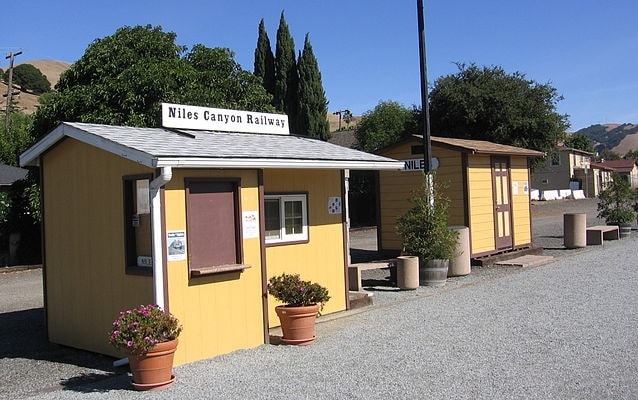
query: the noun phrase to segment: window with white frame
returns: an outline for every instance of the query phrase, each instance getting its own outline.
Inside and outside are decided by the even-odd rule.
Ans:
[[[265,240],[267,244],[276,243],[308,241],[307,204],[307,194],[282,194],[280,195],[265,195]]]

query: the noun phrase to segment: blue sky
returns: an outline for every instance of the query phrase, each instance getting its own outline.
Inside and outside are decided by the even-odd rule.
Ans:
[[[308,33],[321,70],[330,111],[349,109],[357,116],[372,109],[382,100],[395,100],[407,106],[420,105],[420,89],[416,0],[399,0],[391,1],[361,0],[199,1],[131,0],[99,1],[35,1],[9,1],[3,5],[3,20],[13,25],[0,39],[0,50],[3,55],[22,50],[17,62],[46,59],[74,62],[83,55],[88,45],[96,39],[112,35],[119,27],[152,24],[177,34],[177,43],[190,47],[198,43],[211,47],[228,47],[235,52],[237,61],[246,69],[252,71],[259,21],[264,18],[274,52],[280,14],[283,10],[297,49],[302,50],[304,35]],[[638,14],[638,2],[634,0],[481,0],[424,0],[425,8],[428,78],[431,85],[438,77],[457,72],[456,62],[501,66],[508,72],[520,71],[532,80],[553,85],[564,98],[558,105],[558,111],[570,115],[572,131],[598,123],[638,123],[638,29],[634,20]],[[3,57],[0,67],[7,68],[9,62]]]

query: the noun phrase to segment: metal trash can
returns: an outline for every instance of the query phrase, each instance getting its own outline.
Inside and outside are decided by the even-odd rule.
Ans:
[[[568,249],[582,248],[586,247],[587,242],[586,237],[586,221],[587,213],[564,213],[564,232],[563,236],[564,240],[564,246]]]
[[[397,259],[396,269],[397,281],[397,286],[402,290],[416,290],[419,286],[419,258],[416,256],[399,256]]]

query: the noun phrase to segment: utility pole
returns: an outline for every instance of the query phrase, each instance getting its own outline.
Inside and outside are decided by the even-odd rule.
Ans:
[[[8,56],[5,58],[10,60],[9,73],[7,85],[7,93],[6,114],[5,127],[8,132],[10,124],[11,104],[13,91],[12,82],[13,69],[15,56],[22,54],[22,50],[16,53],[10,52]]]
[[[421,84],[421,91],[422,111],[424,127],[423,143],[424,151],[424,172],[427,176],[432,169],[431,156],[430,125],[428,94],[427,65],[426,60],[425,28],[424,17],[423,0],[417,0],[418,25],[419,39],[420,70]]]

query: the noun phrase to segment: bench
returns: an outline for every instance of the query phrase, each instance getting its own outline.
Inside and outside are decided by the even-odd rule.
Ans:
[[[619,227],[611,225],[597,225],[599,226],[586,227],[586,239],[587,245],[602,245],[604,240],[619,240]]]

